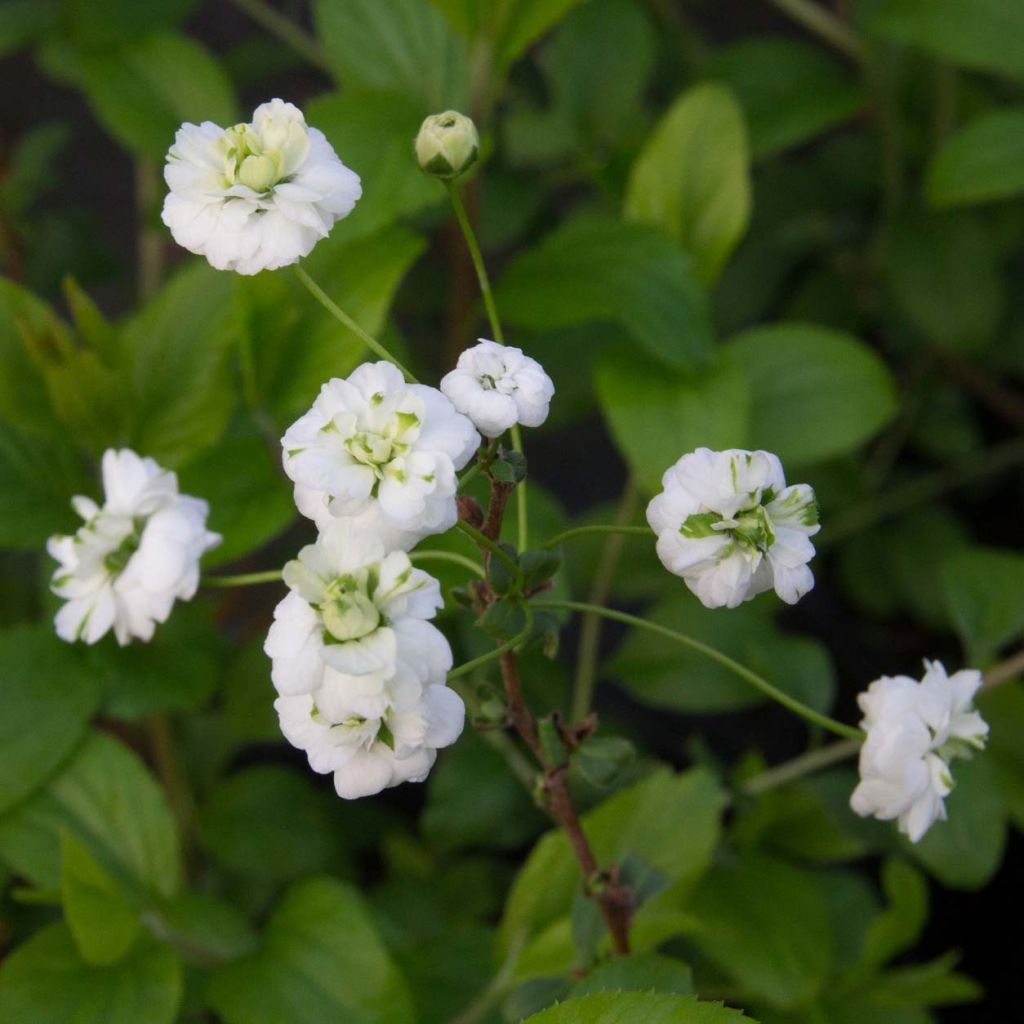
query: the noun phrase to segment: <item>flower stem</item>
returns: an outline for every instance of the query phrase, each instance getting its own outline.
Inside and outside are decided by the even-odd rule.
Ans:
[[[282,577],[282,570],[270,570],[246,574],[218,576],[207,576],[202,579],[202,585],[209,587],[216,587],[223,588],[253,585],[280,581]]]
[[[455,215],[470,254],[479,283],[494,342],[505,345],[504,335],[494,299],[490,281],[476,235],[454,180],[444,180]],[[526,481],[522,481],[516,489],[518,546],[520,550],[526,550],[528,546],[528,511]],[[519,425],[515,424],[511,429],[513,448],[518,452],[523,453],[522,437]]]
[[[461,554],[442,550],[427,549],[412,552],[409,557],[413,563],[424,561],[439,561],[448,562],[462,566],[481,578],[485,575],[483,567],[473,560]]]
[[[779,689],[765,679],[716,649],[684,634],[642,618],[605,607],[574,601],[543,600],[534,603],[537,608],[560,609],[595,614],[666,637],[692,649],[727,668],[765,694],[813,724],[826,729],[844,738],[862,740],[864,736],[860,730],[837,721],[812,709]]]
[[[739,788],[744,795],[752,796],[760,794],[798,780],[815,772],[841,762],[857,754],[862,744],[857,740],[848,739],[812,750],[790,760],[761,772],[742,783]]]
[[[611,534],[645,536],[652,539],[654,535],[649,527],[609,524],[595,524],[576,527],[566,530],[552,538],[543,545],[544,548],[552,548],[567,540],[581,535],[602,534]]]
[[[809,31],[818,36],[855,61],[864,59],[864,45],[860,36],[833,13],[812,0],[768,0]]]
[[[315,38],[307,33],[297,24],[289,19],[263,0],[231,0],[232,3],[268,32],[290,47],[312,65],[329,74],[333,73],[325,52]]]
[[[336,304],[312,278],[300,264],[295,264],[295,271],[299,279],[309,291],[325,309],[341,323],[358,336],[369,349],[381,358],[394,364],[403,374],[408,382],[417,383],[416,378],[378,341],[374,338]]]
[[[493,649],[454,668],[450,671],[447,678],[450,681],[470,673],[478,667],[500,658],[512,651],[520,644],[530,637],[533,627],[533,610],[527,602],[522,605],[526,619],[526,623],[523,629],[514,637]]]

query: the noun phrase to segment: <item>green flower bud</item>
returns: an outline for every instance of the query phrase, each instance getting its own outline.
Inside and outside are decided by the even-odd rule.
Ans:
[[[379,611],[369,597],[364,592],[354,591],[340,594],[329,600],[322,607],[322,616],[325,628],[334,639],[341,642],[362,638],[377,629],[380,624],[381,618]]]
[[[477,158],[479,149],[479,136],[475,125],[471,119],[456,111],[447,111],[440,114],[428,116],[424,121],[415,141],[415,151],[421,169],[427,173],[443,178],[455,178],[471,166]]]

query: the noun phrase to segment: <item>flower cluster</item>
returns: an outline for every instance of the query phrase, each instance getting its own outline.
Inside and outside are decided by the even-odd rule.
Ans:
[[[165,622],[176,599],[189,600],[195,593],[199,580],[199,559],[204,552],[220,542],[221,536],[206,530],[207,502],[179,493],[176,475],[128,449],[108,449],[101,458],[105,500],[101,507],[85,496],[75,496],[72,505],[85,522],[74,535],[51,537],[47,551],[60,563],[50,582],[53,592],[66,601],[55,617],[56,632],[63,640],[95,643],[111,629],[122,646],[134,638],[149,641],[157,623]]]
[[[275,703],[284,735],[294,746],[305,751],[314,771],[333,774],[336,791],[344,798],[362,797],[406,781],[422,781],[430,770],[438,748],[452,744],[463,728],[464,710],[461,700],[445,683],[453,659],[446,639],[428,621],[442,604],[437,581],[414,566],[403,551],[387,551],[381,539],[336,518],[283,572],[290,592],[279,605],[264,648],[272,660],[272,678],[279,695]]]
[[[857,699],[864,716],[860,724],[868,735],[861,749],[859,764],[860,781],[851,797],[851,806],[857,814],[887,820],[898,819],[899,829],[916,844],[935,820],[946,820],[944,800],[954,785],[949,763],[957,757],[968,757],[985,746],[989,728],[971,703],[981,684],[981,674],[975,670],[963,670],[949,676],[940,662],[925,662],[925,674],[920,682],[905,676],[883,677],[873,682]]]
[[[224,129],[210,122],[182,125],[167,156],[165,179],[169,189],[161,216],[180,246],[205,257],[216,268],[248,275],[294,263],[309,253],[319,239],[326,237],[334,223],[352,210],[361,193],[360,177],[344,165],[319,130],[307,126],[299,108],[276,98],[255,108],[252,121]]]
[[[663,476],[663,491],[653,498],[647,508],[647,520],[657,535],[657,555],[668,570],[680,577],[707,608],[735,607],[772,587],[783,601],[793,605],[814,586],[813,576],[807,564],[815,553],[810,538],[819,531],[814,491],[806,484],[787,486],[779,457],[764,451],[729,450],[718,452],[700,448],[681,457]]]

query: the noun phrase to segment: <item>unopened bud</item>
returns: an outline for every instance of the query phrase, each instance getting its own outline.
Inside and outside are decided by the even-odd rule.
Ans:
[[[477,158],[479,149],[479,136],[475,125],[471,119],[456,111],[448,111],[430,116],[425,119],[415,140],[415,151],[421,169],[427,173],[443,178],[455,178],[471,166]]]

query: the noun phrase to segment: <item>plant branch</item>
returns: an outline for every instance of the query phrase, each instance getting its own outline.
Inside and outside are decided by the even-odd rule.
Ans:
[[[992,667],[984,673],[982,686],[984,690],[992,689],[1021,675],[1024,671],[1024,649],[1016,654]]]
[[[829,10],[812,0],[767,0],[810,32],[816,35],[856,62],[862,61],[865,55],[865,47],[862,38],[842,20]]]
[[[479,577],[483,578],[485,574],[483,566],[464,555],[442,550],[426,549],[412,552],[409,557],[413,563],[428,561],[438,561],[447,562],[464,567]]]
[[[460,518],[456,523],[456,527],[473,539],[487,553],[501,560],[517,578],[521,578],[522,573],[518,564],[506,551],[501,548],[497,542],[464,520]]]
[[[859,729],[846,725],[818,712],[792,697],[738,662],[714,648],[684,634],[645,619],[605,607],[572,601],[543,600],[535,602],[537,608],[559,609],[595,614],[666,637],[694,650],[730,670],[766,695],[813,724],[826,729],[844,738],[863,740],[863,734]]]
[[[417,383],[416,378],[378,341],[374,338],[336,304],[312,278],[301,264],[295,264],[295,272],[299,279],[307,289],[333,317],[350,330],[373,352],[381,358],[393,364],[401,371],[408,382]]]
[[[615,574],[621,556],[627,524],[635,514],[640,494],[635,480],[631,475],[627,480],[617,509],[614,524],[610,527],[601,551],[597,567],[587,599],[591,605],[604,605],[610,596]],[[570,721],[581,722],[590,711],[597,678],[597,666],[600,649],[602,618],[592,613],[583,616],[578,647],[576,672],[574,677],[572,705],[570,711]],[[652,532],[646,528],[629,528],[629,534],[638,529],[650,537]]]
[[[164,259],[164,234],[152,226],[152,218],[160,193],[160,178],[156,164],[150,160],[139,158],[135,162],[135,190],[137,226],[138,284],[138,294],[141,301],[149,300],[159,291],[163,275]]]
[[[482,665],[503,657],[529,638],[533,625],[533,617],[532,610],[527,603],[524,608],[527,612],[527,623],[523,630],[514,637],[494,649],[468,661],[450,671],[447,677],[449,681],[459,678],[471,672]]]
[[[312,65],[331,75],[332,70],[326,55],[318,40],[263,0],[231,0],[232,3],[268,32],[283,42]]]

